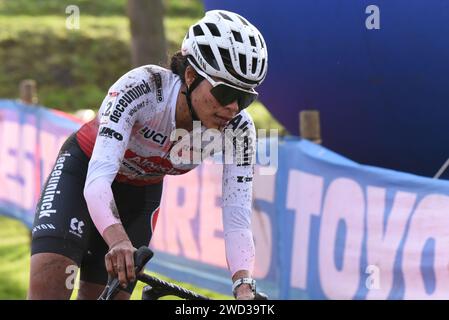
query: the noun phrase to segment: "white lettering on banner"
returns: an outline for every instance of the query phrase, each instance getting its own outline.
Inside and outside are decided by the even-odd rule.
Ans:
[[[263,200],[269,203],[274,203],[275,179],[275,175],[262,175],[260,172],[262,166],[256,165],[255,168],[255,173],[253,177],[253,192],[254,196],[253,203],[252,226],[256,253],[253,276],[256,278],[263,278],[267,276],[271,266],[272,248],[272,230],[271,221],[268,215],[260,208],[256,204],[256,200]]]
[[[295,222],[293,232],[293,241],[290,282],[293,287],[307,290],[307,276],[312,272],[308,270],[311,255],[318,254],[318,267],[321,289],[327,298],[349,299],[354,298],[361,284],[366,284],[366,299],[385,299],[389,297],[411,299],[446,299],[449,293],[449,217],[449,196],[441,194],[426,195],[417,205],[417,194],[401,191],[389,194],[385,188],[366,186],[366,203],[363,189],[356,181],[345,178],[338,178],[330,182],[325,194],[323,208],[320,210],[324,177],[316,176],[296,170],[291,170],[289,174],[286,204],[288,209],[295,209]],[[318,252],[308,253],[310,238],[310,219],[300,220],[303,216],[320,215],[321,212]],[[401,289],[398,293],[392,291],[395,271],[404,276],[399,278]],[[366,265],[362,260],[362,241],[366,239]],[[336,232],[341,225],[346,226],[346,234],[344,239]],[[387,209],[387,203],[391,203],[391,209]]]
[[[345,178],[338,178],[331,183],[327,191],[324,202],[319,237],[319,247],[318,258],[319,272],[323,291],[328,298],[349,299],[353,298],[357,291],[360,280],[360,261],[364,228],[364,216],[365,204],[363,191],[359,185],[355,181]],[[344,244],[341,270],[336,266],[335,255],[335,250],[337,234],[337,230],[340,220],[346,225],[346,233]]]
[[[447,299],[448,295],[449,279],[449,197],[444,195],[432,194],[424,197],[419,203],[413,215],[407,237],[403,252],[402,267],[404,278],[405,292],[404,299]],[[425,246],[428,241],[434,244],[433,255],[428,249],[427,254],[426,264],[422,265],[423,259],[423,251]]]
[[[313,175],[296,170],[292,170],[289,172],[287,192],[287,208],[293,210],[295,215],[294,229],[292,250],[291,275],[291,286],[297,288],[306,289],[307,283],[308,264],[309,258],[309,247],[311,220],[312,215],[320,216],[321,212],[321,204],[323,189],[323,178],[319,176]]]
[[[18,123],[9,121],[2,121],[1,131],[0,135],[1,139],[0,148],[0,186],[1,184],[0,198],[16,204],[21,204],[21,199],[22,187],[18,178],[18,174],[20,171],[18,158],[19,156],[18,147],[20,143],[19,139],[20,135],[20,127]]]
[[[164,178],[164,191],[162,199],[161,212],[158,219],[158,225],[155,232],[155,240],[152,244],[155,249],[164,251],[174,255],[179,255],[182,250],[184,256],[190,259],[199,260],[199,250],[195,240],[192,222],[197,216],[199,187],[199,173],[197,169],[185,174],[182,179],[178,178],[168,179],[171,177]]]
[[[202,173],[202,182],[200,212],[199,233],[200,249],[201,262],[208,263],[217,266],[227,268],[223,258],[225,250],[223,235],[222,213],[221,204],[216,201],[222,194],[222,166],[211,162],[209,160],[204,162]]]
[[[40,192],[40,185],[36,185],[36,178],[35,169],[39,170],[35,164],[36,150],[35,152],[36,144],[36,129],[34,125],[25,124],[22,128],[21,141],[20,148],[21,146],[21,155],[19,161],[21,170],[19,171],[24,183],[22,194],[22,200],[20,203],[26,211],[32,210],[35,205],[35,199],[39,196],[35,194]]]
[[[379,268],[380,276],[379,290],[368,290],[367,299],[387,299],[393,285],[393,270],[398,248],[403,237],[407,222],[416,200],[416,194],[403,192],[396,192],[391,210],[387,218],[385,214],[386,194],[387,189],[369,186],[367,189],[367,223],[368,227],[367,242],[367,261],[368,265],[375,265]]]

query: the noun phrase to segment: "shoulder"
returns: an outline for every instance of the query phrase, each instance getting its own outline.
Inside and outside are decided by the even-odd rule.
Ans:
[[[138,87],[157,93],[157,91],[164,87],[172,85],[179,80],[179,76],[173,74],[171,70],[155,65],[145,65],[133,69],[129,71],[120,77],[111,87],[110,91],[113,90],[120,92],[126,91],[132,88]]]
[[[159,112],[166,113],[168,104],[172,99],[176,88],[180,83],[179,76],[173,74],[170,70],[154,65],[145,65],[129,71],[119,78],[110,88],[106,99],[102,106],[101,114],[106,116],[116,123],[118,123],[124,114],[127,119],[139,117],[138,114],[145,114],[146,118]]]

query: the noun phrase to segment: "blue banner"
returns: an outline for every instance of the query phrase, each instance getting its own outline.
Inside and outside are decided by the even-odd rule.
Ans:
[[[254,182],[253,229],[256,247],[255,275],[259,287],[273,298],[290,299],[445,299],[449,294],[449,183],[391,170],[361,165],[306,140],[288,139],[279,143],[277,172],[271,176],[264,166],[257,166]],[[208,220],[213,219],[219,224],[220,206],[216,203],[221,191],[215,187],[222,174],[216,163],[206,162],[198,170],[180,177],[167,177],[160,219],[153,245],[158,252],[151,268],[180,280],[188,278],[195,284],[230,294],[230,281],[225,262],[221,230],[217,227],[202,238]],[[188,196],[192,190],[201,194],[197,197]],[[179,202],[179,194],[188,195]],[[200,195],[207,190],[207,196]]]
[[[80,127],[81,122],[75,117],[56,110],[52,110],[41,106],[33,106],[25,105],[17,101],[0,99],[0,214],[11,216],[24,222],[28,227],[32,226],[36,204],[43,184],[53,166],[60,147],[66,138]]]
[[[449,294],[449,182],[432,179],[386,169],[361,165],[318,145],[301,139],[291,138],[278,141],[273,139],[258,140],[258,162],[254,176],[252,226],[256,250],[256,261],[254,273],[259,289],[278,299],[446,299]],[[158,222],[151,245],[157,253],[149,265],[149,269],[173,278],[231,295],[231,280],[226,264],[221,217],[221,165],[207,159],[199,168],[181,176],[167,176],[164,182],[164,190]],[[0,100],[0,213],[19,219],[30,227],[33,221],[35,205],[44,181],[53,166],[59,148],[68,135],[81,125],[76,119],[62,113],[35,106],[26,106],[12,100]]]

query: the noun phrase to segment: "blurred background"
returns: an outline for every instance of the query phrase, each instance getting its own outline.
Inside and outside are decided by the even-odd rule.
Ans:
[[[70,113],[85,121],[94,116],[109,87],[122,75],[136,65],[151,63],[166,63],[166,59],[179,49],[183,38],[189,26],[204,15],[203,1],[197,0],[131,1],[123,0],[93,1],[83,0],[0,0],[0,97],[7,99],[19,99],[21,82],[26,79],[32,79],[37,88],[32,102],[50,108]],[[0,299],[25,299],[28,284],[30,231],[19,221],[4,217],[0,215]],[[250,109],[258,127],[283,129],[260,102],[255,102]],[[72,19],[74,5],[80,9],[79,21]],[[188,287],[213,296],[216,294],[184,284]],[[142,44],[160,43],[158,45],[141,47]],[[129,16],[133,16],[134,26],[130,22]],[[224,298],[231,297],[217,295]]]
[[[427,180],[416,189],[420,192],[429,192],[428,185],[435,183],[447,188],[449,131],[447,126],[449,93],[449,0],[405,0],[347,1],[285,0],[281,3],[270,0],[120,0],[97,1],[77,0],[0,0],[0,99],[19,99],[32,107],[37,104],[53,110],[60,110],[72,115],[81,121],[86,121],[93,117],[111,84],[134,66],[152,63],[164,65],[169,57],[178,50],[188,27],[203,16],[205,10],[220,8],[238,12],[256,25],[262,32],[269,47],[269,71],[266,79],[259,89],[261,101],[257,101],[248,109],[259,129],[278,129],[281,136],[301,136],[318,143],[358,163],[411,173],[402,185],[390,181],[384,184],[389,188],[404,188],[416,186],[411,180],[423,177],[444,179],[438,182]],[[0,299],[23,299],[26,295],[29,267],[29,230],[20,222],[3,217],[0,211]],[[282,215],[273,209],[273,218]],[[286,207],[283,197],[278,203]],[[375,185],[381,184],[374,176]],[[291,169],[285,164],[283,170]]]
[[[72,113],[82,109],[97,109],[110,85],[133,66],[148,63],[156,63],[165,64],[170,56],[180,49],[181,42],[189,26],[204,15],[204,6],[201,0],[136,1],[131,10],[127,8],[128,0],[91,1],[83,0],[40,0],[36,1],[18,0],[0,0],[0,98],[16,98],[18,94],[18,84],[25,79],[34,79],[37,83],[39,103],[44,106]],[[260,127],[282,127],[257,104],[252,107],[258,111],[253,113]],[[73,4],[80,8],[79,30],[74,23],[73,29],[66,28]],[[141,43],[146,43],[146,47],[133,47],[129,15],[134,15],[132,20],[136,22],[135,39]],[[144,21],[140,26],[137,22],[138,18]],[[133,59],[133,52],[140,55]],[[156,22],[161,22],[161,28]]]

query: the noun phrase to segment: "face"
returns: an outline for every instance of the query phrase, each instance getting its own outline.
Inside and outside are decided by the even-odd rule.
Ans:
[[[222,106],[212,94],[210,91],[212,89],[212,85],[205,78],[195,89],[192,94],[192,104],[195,111],[205,127],[209,129],[214,128],[222,131],[226,125],[239,111],[239,109],[237,101],[232,102],[228,105]],[[189,83],[189,78],[185,80]]]

